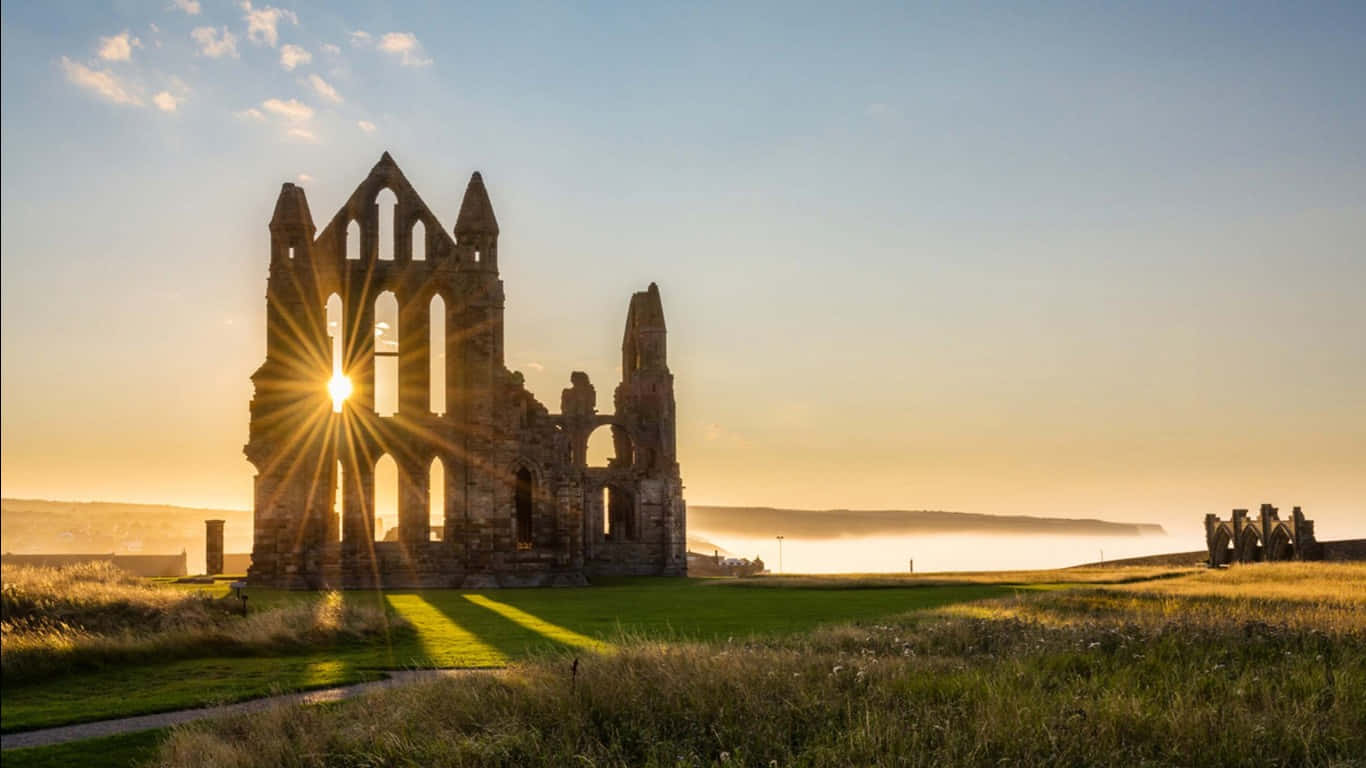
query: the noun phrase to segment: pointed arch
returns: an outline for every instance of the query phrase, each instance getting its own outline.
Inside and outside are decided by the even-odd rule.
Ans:
[[[420,217],[415,220],[411,229],[410,237],[412,260],[417,261],[426,261],[427,257],[427,247],[426,226]]]
[[[445,537],[445,509],[446,505],[445,482],[445,465],[439,457],[434,457],[429,469],[428,495],[429,529],[428,540],[433,541],[442,541]]]
[[[378,247],[378,259],[382,261],[393,261],[395,257],[397,235],[396,218],[398,199],[394,191],[385,186],[378,194],[375,201],[377,212],[377,221],[376,236]]]
[[[362,241],[361,226],[359,222],[355,220],[351,220],[348,224],[345,233],[345,256],[347,260],[354,261],[359,261],[361,257]]]
[[[429,321],[428,325],[429,339],[429,411],[439,416],[447,412],[446,383],[446,336],[447,320],[445,299],[439,294],[434,294],[429,304]]]
[[[377,542],[385,540],[387,532],[398,525],[399,495],[399,475],[397,462],[386,452],[377,460],[374,471],[374,502],[372,507],[374,511],[373,540]]]
[[[399,401],[399,304],[393,291],[384,291],[376,298],[374,308],[374,400],[376,413],[381,416],[392,416],[397,413]]]

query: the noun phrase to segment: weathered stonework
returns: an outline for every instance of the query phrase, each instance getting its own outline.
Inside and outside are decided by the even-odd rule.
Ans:
[[[216,575],[224,572],[224,529],[225,521],[220,519],[206,520],[206,575]]]
[[[1294,507],[1290,520],[1279,520],[1278,509],[1268,504],[1261,504],[1257,521],[1250,520],[1246,509],[1234,509],[1230,520],[1220,520],[1217,515],[1209,514],[1204,518],[1210,565],[1215,567],[1233,562],[1243,563],[1260,561],[1315,560],[1322,558],[1322,546],[1315,538],[1313,521],[1305,519],[1300,507]]]
[[[447,234],[387,153],[317,237],[303,189],[284,183],[270,225],[266,361],[252,376],[255,387],[246,456],[257,469],[251,583],[288,588],[473,587],[584,584],[594,574],[685,575],[685,503],[675,449],[675,406],[661,299],[655,284],[631,297],[623,342],[622,380],[614,392],[614,413],[599,413],[589,376],[575,371],[561,398],[561,414],[550,413],[504,365],[503,330],[504,294],[498,271],[498,225],[481,176],[471,176],[452,235]],[[375,465],[387,453],[399,467],[397,540],[385,541],[375,525]],[[397,413],[382,416],[375,411],[375,361],[387,355],[397,358]],[[397,354],[376,349],[375,300],[389,290],[398,304]],[[444,414],[430,409],[431,327],[444,322]],[[380,259],[378,195],[387,188],[395,194],[392,260]],[[603,426],[610,428],[617,454],[605,468],[586,466],[588,434]],[[439,457],[444,473],[443,525],[429,525],[429,469]],[[336,412],[328,387],[334,371],[333,333],[341,334],[339,370],[351,380],[352,392]],[[342,323],[329,330],[325,307],[333,293],[342,299]],[[348,227],[359,223],[359,258],[348,258]],[[441,296],[445,317],[430,316],[433,296]],[[424,237],[416,259],[413,234],[418,222]],[[340,484],[341,514],[333,509]]]

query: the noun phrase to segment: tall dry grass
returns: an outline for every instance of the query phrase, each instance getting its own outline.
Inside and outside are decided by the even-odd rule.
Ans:
[[[157,763],[166,766],[530,766],[755,766],[1360,765],[1366,747],[1366,618],[1344,619],[1327,628],[1312,627],[1316,603],[1339,600],[1338,580],[1364,573],[1285,569],[1280,577],[1297,583],[1301,594],[1320,596],[1288,603],[1270,597],[1282,619],[1269,622],[1254,593],[1191,621],[1182,608],[1198,611],[1209,596],[1183,593],[1182,579],[1202,584],[1203,574],[1174,579],[1165,597],[1142,597],[1121,586],[1031,592],[979,606],[974,616],[953,608],[792,637],[731,643],[621,642],[613,655],[583,655],[575,677],[569,656],[544,658],[498,675],[416,685],[325,708],[281,707],[260,715],[182,727],[164,744]],[[1243,583],[1251,594],[1264,578],[1226,572],[1214,584]],[[1149,611],[1134,599],[1170,600],[1170,612]]]
[[[147,660],[198,656],[288,652],[381,636],[397,622],[380,608],[347,604],[338,592],[240,617],[235,599],[213,599],[200,593],[173,590],[145,581],[104,562],[55,568],[3,566],[0,606],[0,669],[7,683],[19,683],[69,671]]]

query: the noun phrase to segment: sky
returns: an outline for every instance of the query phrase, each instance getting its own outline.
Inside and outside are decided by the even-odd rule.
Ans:
[[[500,222],[508,363],[553,410],[572,370],[588,371],[602,398],[615,384],[628,296],[655,280],[663,295],[678,402],[679,455],[689,503],[816,508],[907,508],[1149,521],[1196,533],[1204,514],[1267,503],[1304,506],[1323,540],[1366,534],[1366,4],[1348,3],[808,3],[628,4],[155,2],[7,2],[0,9],[3,293],[0,479],[4,496],[250,507],[252,469],[243,456],[251,373],[262,361],[269,216],[283,181],[304,186],[315,222],[327,221],[386,149],[449,230],[471,171],[482,171]]]

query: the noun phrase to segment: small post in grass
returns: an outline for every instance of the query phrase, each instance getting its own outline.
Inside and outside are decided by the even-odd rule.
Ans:
[[[579,658],[575,657],[571,666],[571,692],[576,690],[577,673],[579,668]]]
[[[780,535],[776,536],[779,550],[778,565],[778,572],[780,576],[783,573],[782,560],[782,543],[785,536]]]
[[[247,585],[247,581],[233,581],[230,586],[234,593],[234,595],[240,599],[242,607],[242,615],[247,616],[247,595],[243,592]]]

